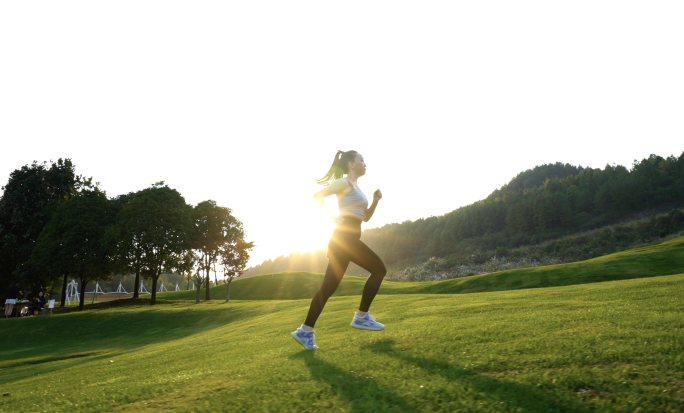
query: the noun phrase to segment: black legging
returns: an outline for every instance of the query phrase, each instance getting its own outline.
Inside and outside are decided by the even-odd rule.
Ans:
[[[328,254],[329,262],[322,286],[313,298],[306,320],[305,325],[313,327],[328,300],[336,290],[345,273],[350,261],[369,271],[370,275],[365,284],[359,310],[364,312],[368,311],[371,304],[379,289],[386,272],[385,266],[381,259],[365,244],[360,240],[361,232],[361,220],[345,217],[344,223],[337,226],[333,233],[328,246]]]

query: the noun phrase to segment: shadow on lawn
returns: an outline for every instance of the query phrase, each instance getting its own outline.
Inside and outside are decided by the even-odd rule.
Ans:
[[[316,358],[315,352],[305,350],[291,357],[291,359],[303,360],[313,376],[331,386],[333,390],[346,400],[352,412],[399,411],[414,411],[410,404],[400,396],[393,392],[380,386],[372,380],[351,374],[331,364]]]
[[[458,382],[467,387],[503,402],[510,408],[521,408],[525,411],[558,411],[587,412],[591,411],[578,401],[561,402],[556,394],[538,387],[506,380],[501,380],[485,376],[474,371],[455,367],[446,362],[442,361],[402,354],[393,350],[394,341],[388,340],[374,343],[364,348],[380,355],[386,355],[414,365],[432,374],[438,374],[451,382]]]
[[[30,369],[22,369],[22,367],[30,367],[37,364],[46,364],[40,367],[39,374],[45,374],[74,367],[88,363],[102,361],[104,362],[113,356],[108,353],[104,354],[96,353],[89,353],[77,354],[79,353],[60,357],[44,357],[44,358],[15,363],[11,365],[7,365],[0,367],[0,384],[12,384],[24,380],[28,380],[33,384],[38,377],[36,370]],[[15,371],[5,372],[11,368],[15,368]],[[55,363],[53,362],[68,361],[68,363]]]
[[[186,338],[191,335],[204,333],[255,316],[254,312],[241,307],[206,309],[187,308],[180,311],[166,311],[169,306],[162,307],[144,307],[139,311],[88,311],[51,317],[32,317],[9,324],[5,323],[0,324],[0,336],[13,345],[0,356],[0,370],[21,365],[42,364],[48,365],[55,361],[76,358],[78,354],[107,352],[112,349],[119,353],[128,349]]]

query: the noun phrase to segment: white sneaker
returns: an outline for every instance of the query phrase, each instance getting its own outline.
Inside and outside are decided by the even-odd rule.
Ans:
[[[382,324],[377,322],[374,317],[367,313],[364,317],[360,317],[356,313],[351,324],[350,325],[355,328],[375,331],[384,330],[385,326]]]
[[[306,349],[309,350],[314,350],[319,348],[315,344],[315,337],[313,331],[309,332],[304,331],[301,327],[291,333],[292,337]]]

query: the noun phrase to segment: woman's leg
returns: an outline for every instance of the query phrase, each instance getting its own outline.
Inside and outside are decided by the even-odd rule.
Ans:
[[[349,260],[339,254],[329,250],[329,263],[327,267],[323,283],[321,287],[312,300],[306,320],[304,324],[309,327],[313,328],[327,301],[337,289],[348,266]]]
[[[365,284],[361,301],[359,311],[364,312],[368,312],[370,306],[380,287],[386,273],[386,268],[383,262],[366,244],[359,240],[349,245],[350,251],[350,260],[371,273]]]

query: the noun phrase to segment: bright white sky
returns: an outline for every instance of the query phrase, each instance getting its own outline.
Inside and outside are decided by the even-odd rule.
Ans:
[[[311,182],[325,173],[337,149],[357,149],[366,159],[369,174],[359,182],[368,195],[380,187],[385,197],[367,228],[444,213],[482,198],[524,169],[555,161],[602,168],[607,162],[627,165],[650,154],[680,155],[684,149],[684,1],[465,2],[369,1],[326,2],[316,1],[138,1],[84,1],[0,2],[0,180],[3,185],[12,170],[32,161],[71,157],[79,173],[93,177],[111,195],[139,190],[161,179],[179,190],[192,205],[209,198],[233,210],[257,245],[251,264],[289,252],[313,250],[325,246],[333,225],[316,209],[310,196],[319,188]]]

